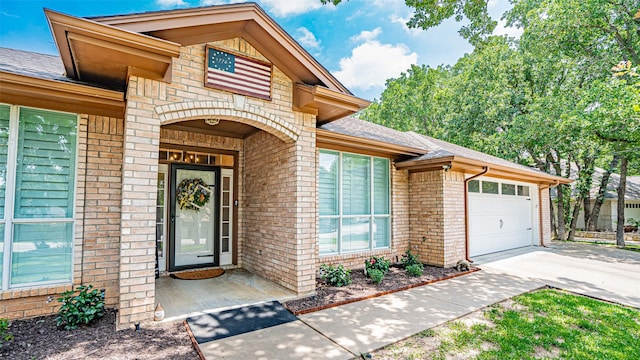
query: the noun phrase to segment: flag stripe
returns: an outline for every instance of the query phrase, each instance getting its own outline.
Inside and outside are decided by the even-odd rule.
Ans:
[[[237,55],[224,52],[210,48],[209,50],[212,55],[208,55],[210,59],[210,65],[207,69],[207,76],[206,80],[207,84],[225,90],[232,91],[238,91],[248,95],[263,98],[270,98],[271,92],[271,77],[272,69],[271,65],[262,63],[254,60]],[[228,61],[234,62],[230,66]],[[217,60],[222,61],[227,61],[220,63]],[[222,53],[227,55],[218,55]]]
[[[261,90],[270,90],[270,84],[263,81],[255,81],[239,76],[231,74],[222,74],[225,76],[215,76],[217,75],[221,75],[221,72],[218,70],[214,70],[210,69],[210,74],[208,77],[210,81],[214,80],[218,82],[226,82],[240,85],[244,85]]]

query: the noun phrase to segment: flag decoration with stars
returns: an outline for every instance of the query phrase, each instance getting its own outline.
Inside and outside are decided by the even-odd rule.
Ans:
[[[268,100],[271,100],[271,76],[272,68],[271,64],[208,47],[207,50],[207,66],[206,85],[215,88],[236,93]]]

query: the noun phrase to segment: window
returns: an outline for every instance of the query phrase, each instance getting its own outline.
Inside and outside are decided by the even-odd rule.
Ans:
[[[516,185],[512,184],[502,183],[501,186],[503,195],[516,195]]]
[[[68,282],[72,281],[74,215],[77,142],[77,115],[0,104],[0,233],[2,237],[0,262],[1,286],[2,290],[26,286]]]
[[[480,181],[478,180],[470,180],[468,183],[468,190],[469,192],[478,193],[480,192]]]
[[[482,193],[494,194],[498,194],[499,192],[499,187],[497,182],[486,181],[482,181]]]
[[[319,158],[319,240],[320,254],[333,254],[362,251],[390,247],[390,164],[388,159],[355,154],[321,150]]]
[[[518,196],[529,196],[529,186],[526,186],[518,185]]]

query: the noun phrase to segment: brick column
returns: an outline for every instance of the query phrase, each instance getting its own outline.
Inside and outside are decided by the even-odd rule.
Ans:
[[[154,81],[133,77],[129,81],[125,119],[122,189],[120,263],[120,291],[118,328],[124,328],[138,322],[151,321],[153,316],[155,293],[155,211],[157,192],[157,180],[160,122],[154,115],[149,97],[143,97],[145,86],[152,88]]]

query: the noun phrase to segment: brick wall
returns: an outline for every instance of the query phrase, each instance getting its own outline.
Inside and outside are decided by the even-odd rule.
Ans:
[[[459,260],[465,257],[464,188],[464,174],[456,172],[431,171],[425,172],[411,173],[409,181],[410,203],[409,221],[411,250],[417,252],[423,262],[437,266],[452,266]]]
[[[551,240],[551,228],[550,207],[550,203],[549,188],[540,191],[540,205],[541,209],[542,239],[544,244],[549,244]]]

